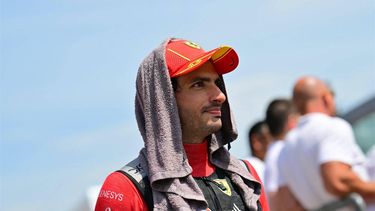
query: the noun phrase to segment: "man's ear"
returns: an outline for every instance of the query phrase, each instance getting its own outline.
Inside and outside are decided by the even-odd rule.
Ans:
[[[322,97],[322,101],[325,109],[328,111],[330,109],[331,103],[331,99],[328,93],[325,93]]]

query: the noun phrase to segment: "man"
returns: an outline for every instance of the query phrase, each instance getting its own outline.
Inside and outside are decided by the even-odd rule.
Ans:
[[[289,133],[279,159],[280,178],[286,185],[282,189],[288,188],[298,200],[304,208],[310,210],[317,209],[329,203],[344,197],[354,192],[359,193],[367,202],[375,201],[375,182],[367,182],[368,178],[365,166],[365,157],[355,141],[351,126],[345,121],[339,118],[335,117],[336,111],[333,94],[327,85],[317,78],[308,76],[300,78],[296,83],[293,90],[293,100],[299,112],[303,115],[299,120],[297,127]]]
[[[271,141],[271,137],[268,126],[267,125],[265,121],[258,121],[251,127],[248,133],[248,139],[251,152],[251,156],[250,157],[245,160],[247,160],[253,165],[261,179],[263,183],[264,181],[264,161],[268,146]]]
[[[269,128],[272,137],[272,141],[268,147],[265,159],[265,178],[264,182],[265,188],[266,193],[269,200],[270,210],[276,210],[278,206],[280,206],[276,200],[275,195],[277,193],[279,185],[278,182],[278,171],[279,171],[277,162],[278,160],[279,154],[283,146],[285,137],[290,130],[295,127],[298,117],[298,115],[290,99],[279,98],[272,101],[268,106],[266,112],[266,122]],[[287,202],[284,200],[281,204],[285,204]]]
[[[268,210],[264,195],[259,180],[243,166],[243,162],[232,156],[224,146],[235,140],[237,134],[227,98],[222,74],[230,72],[238,66],[238,56],[232,48],[225,46],[206,52],[198,45],[189,41],[178,39],[169,39],[156,48],[142,63],[138,71],[136,86],[137,90],[135,104],[137,123],[145,144],[137,159],[126,165],[122,171],[113,173],[109,175],[103,185],[97,201],[96,210],[219,210]]]

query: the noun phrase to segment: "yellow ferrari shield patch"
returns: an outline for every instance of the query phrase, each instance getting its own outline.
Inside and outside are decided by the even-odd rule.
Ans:
[[[215,182],[223,187],[224,188],[219,188],[222,192],[229,196],[233,195],[232,194],[231,190],[229,185],[225,179],[214,179]]]

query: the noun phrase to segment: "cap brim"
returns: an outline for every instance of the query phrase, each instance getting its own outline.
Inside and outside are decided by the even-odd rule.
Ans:
[[[172,75],[169,77],[176,77],[187,74],[197,69],[203,65],[206,62],[211,59],[212,62],[215,67],[216,72],[220,75],[225,74],[234,70],[238,65],[239,61],[238,56],[234,49],[228,46],[222,46],[220,47],[205,53],[201,55],[189,62],[184,65],[177,71]]]

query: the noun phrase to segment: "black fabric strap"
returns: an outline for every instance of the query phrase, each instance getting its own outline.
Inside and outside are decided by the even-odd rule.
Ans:
[[[148,177],[145,173],[143,169],[140,165],[138,161],[138,159],[133,160],[133,161],[126,165],[121,169],[116,171],[117,172],[121,173],[125,176],[130,179],[137,189],[141,194],[146,202],[149,209],[150,210],[154,209],[153,208],[153,200],[152,191]]]

